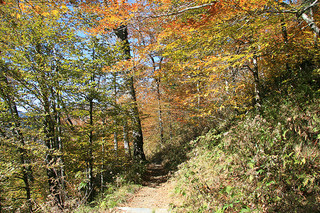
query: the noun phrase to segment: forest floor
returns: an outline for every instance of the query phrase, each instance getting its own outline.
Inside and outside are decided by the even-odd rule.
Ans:
[[[132,196],[128,198],[127,202],[118,207],[111,211],[117,213],[125,212],[134,213],[163,213],[170,212],[169,208],[171,201],[171,197],[169,196],[171,189],[171,185],[168,181],[169,175],[167,171],[165,170],[161,164],[148,164],[146,174],[144,175],[143,180],[142,187]]]

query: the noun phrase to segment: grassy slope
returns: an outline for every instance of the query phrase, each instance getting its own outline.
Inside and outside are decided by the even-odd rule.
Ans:
[[[175,192],[182,202],[179,206],[172,205],[179,212],[277,212],[320,212],[320,190],[319,186],[320,176],[320,148],[319,144],[320,134],[320,102],[318,97],[305,102],[298,100],[285,100],[281,98],[274,98],[270,101],[266,100],[262,116],[252,113],[245,116],[229,129],[219,134],[214,130],[191,142],[194,149],[189,153],[189,160],[181,164],[174,180],[176,184]]]

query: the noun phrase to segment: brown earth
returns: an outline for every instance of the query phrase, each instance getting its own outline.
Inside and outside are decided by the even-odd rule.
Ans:
[[[163,167],[161,164],[149,164],[145,175],[143,178],[143,184],[142,182],[143,187],[132,196],[133,197],[128,198],[127,202],[120,207],[118,207],[111,212],[114,212],[157,212],[169,212],[170,202],[171,204],[171,199],[169,195],[171,190],[170,183],[167,182],[169,175],[167,171]]]

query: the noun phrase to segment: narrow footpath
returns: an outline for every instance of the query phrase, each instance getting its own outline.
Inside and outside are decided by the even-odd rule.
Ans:
[[[122,206],[115,209],[111,212],[120,213],[165,213],[169,212],[169,205],[171,202],[170,196],[169,198],[170,185],[167,181],[169,176],[161,164],[149,164],[147,167],[147,171],[143,179],[143,187],[136,193]]]

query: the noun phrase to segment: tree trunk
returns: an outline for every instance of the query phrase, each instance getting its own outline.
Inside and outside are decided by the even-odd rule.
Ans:
[[[160,84],[161,80],[160,76],[156,77],[155,76],[156,88],[157,95],[158,107],[158,114],[159,132],[160,133],[159,135],[160,137],[159,136],[160,145],[163,146],[164,142],[164,134],[163,125],[162,114],[161,99]],[[153,71],[155,74],[156,70],[156,63],[154,58],[150,54],[151,61],[152,59],[153,67]],[[162,58],[161,58],[159,66],[159,71],[161,68],[161,64]]]
[[[314,44],[316,49],[318,46],[318,36],[319,34],[315,32],[314,33]],[[314,20],[313,16],[314,18],[314,16],[312,8],[310,8],[310,17],[311,15],[313,22]]]
[[[118,133],[117,135],[117,130],[115,129],[114,132],[114,147],[115,155],[118,156],[118,135],[117,137]],[[116,128],[117,128],[117,123],[114,119],[114,128]]]
[[[314,18],[310,18],[306,13],[303,13],[301,16],[304,21],[306,22],[316,35],[319,35],[320,31],[319,27],[316,24],[313,19]]]
[[[15,134],[17,138],[20,143],[20,147],[18,149],[20,156],[20,161],[22,177],[25,187],[22,187],[25,189],[26,195],[27,204],[28,208],[28,212],[32,212],[31,191],[30,184],[30,180],[29,180],[32,174],[32,172],[31,167],[27,165],[28,163],[27,156],[27,152],[24,147],[25,146],[24,137],[22,133],[19,129],[21,125],[20,125],[18,112],[17,107],[14,102],[11,102],[10,106],[9,107],[11,116],[14,118],[14,126],[16,126],[12,129],[14,136]]]
[[[173,124],[172,126],[173,120],[173,115],[171,111],[172,108],[171,105],[172,100],[170,99],[169,98],[169,103],[168,107],[169,105],[169,110],[166,111],[168,111],[169,123],[169,138],[172,143],[173,140]]]
[[[132,118],[132,122],[133,128],[132,132],[133,136],[133,157],[138,160],[142,160],[144,161],[146,160],[143,148],[143,138],[141,122],[138,110],[136,96],[134,87],[133,82],[133,77],[131,77],[129,78],[130,88],[130,93],[133,101],[133,105],[130,109],[130,111]]]
[[[118,139],[117,124],[117,120],[116,116],[114,116],[114,150],[117,157],[118,155]],[[114,95],[114,105],[116,109],[117,101],[117,83],[116,81],[117,75],[115,71],[113,78]]]
[[[105,155],[105,150],[104,141],[103,141],[101,149],[102,155],[101,163],[100,178],[100,189],[102,193],[104,189],[104,171]]]
[[[161,80],[159,76],[156,80],[157,93],[158,105],[158,120],[159,124],[160,138],[160,143],[162,147],[164,143],[164,131],[163,127],[162,110],[161,101],[160,84],[160,80]]]
[[[94,95],[94,89],[91,85],[91,89],[90,87],[88,97],[89,107],[89,129],[90,127],[89,134],[89,139],[88,158],[88,164],[87,173],[89,181],[87,188],[87,192],[86,193],[88,197],[87,201],[89,202],[89,203],[93,201],[95,194],[94,185],[93,166],[93,145],[94,141],[93,128],[93,121]],[[92,56],[93,60],[95,60],[95,47],[93,47]],[[93,74],[91,77],[91,84],[93,81],[94,83],[95,77]]]
[[[61,188],[63,195],[63,199],[66,195],[65,190],[64,176],[65,177],[64,163],[63,156],[63,148],[62,133],[61,114],[60,110],[62,103],[61,96],[60,98],[61,90],[60,84],[58,81],[57,84],[56,91],[52,90],[51,92],[53,95],[55,102],[56,102],[54,106],[54,111],[56,126],[56,136],[57,148],[59,152],[58,158],[60,166],[59,172],[60,171],[59,177],[60,177]],[[54,73],[58,75],[59,69],[58,64],[57,53],[55,48],[53,48],[55,66],[54,67]]]
[[[255,108],[259,111],[261,111],[261,90],[260,86],[259,71],[258,62],[258,58],[255,54],[253,57],[253,63],[254,67],[252,71],[254,79],[254,91],[255,99],[254,97],[255,103]]]
[[[92,131],[93,125],[93,99],[92,97],[89,97],[89,115],[90,119],[89,123],[90,127],[89,136],[89,140],[88,159],[88,177],[89,181],[87,189],[87,193],[86,193],[88,197],[87,201],[90,202],[92,202],[94,197],[94,186],[93,167],[93,129]],[[89,95],[91,96],[91,94]]]
[[[41,44],[42,43],[38,42],[35,45],[36,53],[37,53],[35,61],[37,66],[36,66],[35,70],[39,76],[38,80],[40,95],[39,100],[43,105],[44,121],[44,132],[45,136],[44,141],[47,148],[48,148],[46,156],[47,171],[49,190],[53,198],[56,205],[61,209],[63,209],[64,203],[62,192],[63,191],[61,174],[62,163],[60,151],[62,141],[57,141],[61,134],[57,130],[57,120],[56,120],[59,116],[56,115],[57,112],[56,107],[57,98],[54,91],[56,82],[48,82],[48,75],[46,75],[46,70],[44,62],[41,57],[43,56]],[[55,69],[50,71],[55,75],[57,71],[57,66]],[[54,53],[56,51],[53,49]]]
[[[11,96],[10,91],[5,91],[1,86],[0,89],[0,94],[3,99],[7,104],[9,108],[10,113],[13,120],[14,127],[12,130],[14,136],[15,134],[17,138],[20,143],[20,147],[18,149],[20,156],[20,161],[22,177],[25,187],[22,187],[25,189],[26,195],[27,204],[28,208],[28,212],[32,212],[31,192],[30,183],[30,178],[32,174],[32,171],[31,166],[27,165],[28,163],[27,156],[27,152],[25,148],[24,149],[25,145],[24,137],[22,133],[19,128],[21,127],[20,121],[20,117],[18,111],[17,106],[14,100],[14,97]],[[5,76],[1,75],[0,77],[0,81],[4,83],[5,87],[9,90],[10,90],[10,86],[8,80]],[[0,207],[1,207],[1,200],[0,202]],[[1,208],[0,208],[0,212],[1,212]]]
[[[259,75],[258,58],[258,57],[255,53],[252,59],[253,67],[252,69],[248,64],[247,67],[252,74],[253,75],[254,85],[254,97],[253,104],[256,110],[260,112],[261,112],[261,91]]]
[[[133,130],[132,128],[133,140],[133,157],[137,160],[141,160],[145,161],[146,160],[143,148],[143,137],[140,117],[139,114],[137,103],[135,90],[134,85],[134,80],[133,76],[129,76],[128,77],[129,73],[127,70],[127,75],[125,81],[128,92],[129,95],[132,102],[130,109],[130,111],[132,122]],[[127,26],[120,26],[119,28],[115,30],[115,33],[119,39],[123,42],[122,46],[124,55],[126,60],[130,60],[131,58],[130,49]]]
[[[125,152],[127,156],[127,157],[131,158],[131,153],[130,146],[128,138],[128,124],[126,118],[125,118],[123,126],[123,134],[124,146]]]
[[[63,204],[61,184],[61,173],[60,169],[61,167],[58,153],[59,151],[59,147],[57,142],[55,139],[55,129],[56,125],[55,121],[52,117],[50,108],[51,109],[49,101],[46,97],[43,100],[44,105],[45,117],[44,122],[45,144],[48,149],[46,158],[47,170],[48,181],[50,194],[53,196],[55,204],[60,208],[63,209]]]
[[[302,18],[309,26],[315,34],[316,38],[320,35],[320,29],[315,22],[313,17],[313,13],[312,8],[319,4],[317,0],[316,1],[304,0],[301,6],[303,6],[296,14],[299,19],[300,15]],[[308,13],[310,14],[307,14]]]

